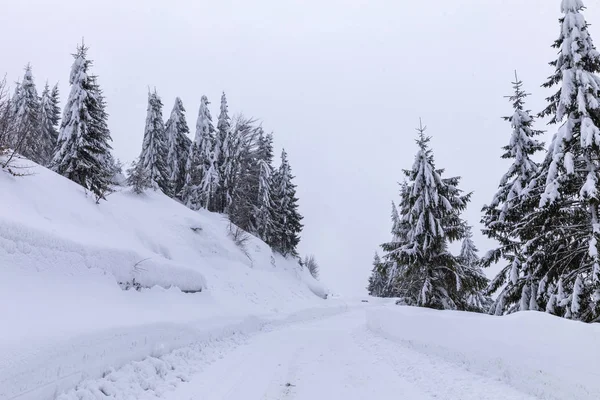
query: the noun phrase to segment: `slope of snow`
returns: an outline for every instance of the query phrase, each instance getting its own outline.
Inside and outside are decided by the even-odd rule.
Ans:
[[[395,307],[383,309],[371,310],[367,315],[367,325],[371,332],[423,355],[508,385],[533,398],[553,400],[591,400],[600,399],[600,381],[597,367],[600,350],[600,326],[596,324],[590,325],[563,319],[539,312],[523,312],[504,317],[449,311],[442,312],[408,307]]]
[[[125,190],[111,194],[106,202],[98,204],[77,185],[43,168],[27,162],[33,175],[17,178],[0,171],[0,327],[0,399],[42,398],[52,398],[54,391],[64,389],[86,377],[97,377],[108,369],[154,354],[162,354],[195,341],[199,334],[213,334],[242,324],[247,327],[249,317],[271,318],[311,307],[322,307],[325,289],[294,261],[273,254],[266,244],[252,236],[244,252],[228,237],[229,225],[223,216],[206,212],[194,212],[161,194],[152,191],[140,196]],[[134,281],[147,288],[140,291],[122,289],[118,282]]]

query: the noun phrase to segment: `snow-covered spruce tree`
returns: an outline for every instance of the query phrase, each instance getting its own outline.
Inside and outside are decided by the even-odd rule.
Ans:
[[[86,59],[87,48],[82,44],[74,55],[75,60],[72,67],[69,81],[71,88],[64,110],[57,145],[57,149],[50,167],[58,173],[77,183],[94,193],[97,201],[104,199],[106,194],[110,190],[109,183],[114,167],[112,163],[113,159],[110,153],[111,147],[109,143],[112,139],[107,124],[107,116],[103,94],[97,82],[97,77],[88,73],[93,61]]]
[[[369,295],[376,297],[386,297],[384,291],[386,285],[387,279],[384,266],[377,252],[374,257],[372,274],[369,279],[369,283],[367,288]]]
[[[383,245],[387,259],[399,267],[398,277],[395,283],[395,290],[405,303],[420,306],[439,309],[469,309],[468,297],[482,290],[487,283],[482,276],[462,267],[459,259],[448,251],[448,242],[463,239],[466,233],[466,224],[460,217],[460,213],[465,209],[471,194],[462,195],[458,187],[460,177],[442,178],[443,170],[435,168],[433,153],[429,146],[430,138],[425,136],[425,128],[421,126],[418,130],[419,134],[417,141],[419,148],[412,169],[403,171],[408,181],[400,205],[400,224],[405,227],[405,243],[398,247]]]
[[[37,163],[44,164],[46,160],[44,156],[40,125],[41,110],[40,99],[33,78],[31,66],[26,65],[23,81],[20,85],[15,98],[13,98],[14,115],[12,121],[13,123],[11,128],[12,136],[11,145],[14,151]]]
[[[199,187],[199,197],[201,206],[210,210],[216,209],[215,202],[220,180],[219,170],[216,164],[219,150],[216,145],[215,130],[212,121],[212,117],[208,107],[210,103],[206,96],[202,96],[201,103],[196,128],[196,139],[200,154],[200,167],[201,169]]]
[[[273,191],[275,206],[274,213],[277,219],[277,231],[274,236],[273,246],[275,250],[285,256],[289,255],[296,256],[297,252],[296,248],[300,241],[300,236],[303,226],[301,222],[303,218],[298,211],[298,200],[296,196],[296,187],[292,182],[294,176],[292,175],[291,168],[287,159],[287,153],[283,149],[281,157],[281,163],[279,168],[275,174],[273,180],[274,187]]]
[[[208,105],[210,104],[206,96],[202,96],[196,126],[196,130],[194,140],[190,149],[186,169],[185,182],[181,192],[180,197],[185,205],[194,210],[205,208],[214,211],[212,204],[215,198],[218,182],[218,176],[215,164],[216,153],[215,143],[214,128]]]
[[[463,287],[467,288],[478,287],[482,289],[474,291],[470,290],[465,294],[467,309],[468,311],[484,312],[488,311],[492,301],[484,292],[483,285],[480,285],[481,282],[488,282],[481,268],[481,263],[478,254],[478,250],[473,241],[472,229],[469,225],[466,230],[466,234],[463,240],[459,257],[459,265],[462,270],[461,275],[476,281],[474,282],[463,282]]]
[[[162,109],[163,105],[161,100],[156,91],[148,92],[148,101],[146,122],[141,154],[140,153],[139,161],[149,176],[155,190],[159,189],[167,195],[171,195],[172,191],[171,189],[169,171],[167,162],[168,150],[168,144],[163,120]]]
[[[167,164],[171,188],[173,196],[177,195],[182,189],[185,183],[186,177],[186,164],[188,160],[191,146],[191,139],[188,137],[189,131],[185,116],[185,109],[180,98],[176,97],[174,105],[171,114],[165,125],[165,134],[167,141],[168,152],[167,155]]]
[[[540,308],[557,315],[588,322],[600,320],[600,260],[598,254],[600,234],[600,221],[598,221],[600,164],[600,79],[597,75],[600,71],[600,54],[595,48],[589,33],[587,24],[581,12],[584,8],[582,0],[562,0],[562,12],[560,36],[553,46],[559,50],[558,58],[550,64],[555,67],[555,72],[543,86],[548,87],[559,86],[557,93],[548,98],[549,105],[540,115],[551,117],[551,124],[560,125],[551,143],[537,179],[540,197],[539,208],[527,216],[518,228],[519,235],[530,235],[522,250],[527,266],[525,270],[531,282],[530,288],[522,293],[521,304],[530,304],[530,308]]]
[[[391,213],[392,227],[391,231],[392,237],[391,241],[382,245],[384,252],[383,260],[380,260],[378,274],[385,279],[382,287],[378,295],[380,297],[394,297],[398,294],[396,288],[398,284],[399,277],[403,275],[404,266],[398,264],[398,260],[394,256],[395,251],[401,248],[407,244],[408,225],[400,216],[396,204],[392,201],[392,211]],[[404,198],[408,189],[408,183],[402,182],[400,192],[400,199]]]
[[[139,161],[139,159],[136,159],[131,166],[127,171],[128,176],[127,179],[127,184],[132,187],[134,193],[139,194],[152,187],[152,182],[150,178],[149,172],[143,168],[143,165]]]
[[[273,162],[273,137],[271,133],[265,136],[261,133],[259,140],[259,145],[257,165],[258,169],[258,190],[254,214],[255,219],[254,226],[254,231],[261,239],[267,243],[273,243],[276,229],[275,207],[272,190],[273,188],[273,176],[274,172],[272,164]]]
[[[515,74],[514,93],[509,99],[514,109],[512,116],[503,118],[511,124],[512,132],[508,145],[504,147],[503,159],[509,159],[513,161],[507,172],[501,179],[498,190],[490,204],[483,207],[483,217],[481,222],[484,226],[483,233],[490,238],[499,242],[500,246],[490,251],[482,260],[482,265],[487,267],[503,258],[507,264],[491,283],[488,292],[493,293],[502,288],[490,312],[498,315],[519,310],[523,291],[529,291],[532,285],[531,276],[525,271],[526,265],[521,249],[526,241],[526,232],[517,235],[517,226],[523,221],[523,216],[532,212],[537,206],[538,198],[532,195],[536,192],[527,189],[540,170],[538,166],[531,158],[537,152],[543,150],[543,144],[534,138],[543,132],[534,129],[535,119],[525,107],[525,100],[528,95],[523,89],[523,83]],[[528,303],[525,309],[529,309]]]
[[[259,197],[259,181],[260,171],[259,162],[261,158],[261,148],[260,143],[263,132],[261,126],[256,126],[254,120],[239,116],[236,120],[231,132],[232,144],[230,148],[232,174],[229,181],[232,188],[231,202],[227,210],[230,220],[236,225],[249,232],[257,234],[256,223],[256,213]]]
[[[467,227],[465,236],[462,242],[461,249],[459,257],[462,264],[470,266],[477,266],[480,261],[478,254],[478,250],[473,241],[472,236],[472,227]]]
[[[197,141],[193,141],[190,147],[188,158],[186,162],[185,171],[186,171],[184,184],[178,196],[184,205],[194,211],[198,210],[202,207],[199,189],[199,185],[202,175],[202,161],[200,155],[200,150]]]
[[[228,106],[225,93],[223,93],[221,98],[220,113],[218,118],[216,140],[215,145],[217,160],[216,166],[219,177],[219,183],[215,198],[214,211],[219,212],[225,212],[232,201],[232,194],[233,190],[232,179],[234,179],[234,157],[232,157],[232,136],[230,118],[228,114]]]
[[[51,90],[47,82],[42,93],[41,100],[40,131],[40,157],[43,161],[43,165],[48,165],[52,160],[58,139],[58,131],[60,119],[59,94],[58,85],[55,85]]]

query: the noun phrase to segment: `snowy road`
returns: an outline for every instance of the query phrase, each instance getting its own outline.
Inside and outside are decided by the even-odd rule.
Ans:
[[[300,399],[396,399],[419,400],[423,399],[464,400],[482,400],[486,399],[523,400],[534,398],[498,381],[483,377],[465,370],[459,365],[425,355],[383,338],[368,330],[365,321],[365,309],[315,321],[291,325],[255,335],[245,343],[223,354],[220,359],[204,368],[185,383],[165,395],[168,400],[237,399],[251,400]]]

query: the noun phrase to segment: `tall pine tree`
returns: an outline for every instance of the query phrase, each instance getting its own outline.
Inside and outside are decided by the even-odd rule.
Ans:
[[[139,159],[142,168],[149,177],[155,190],[159,189],[167,195],[171,195],[171,189],[169,171],[167,162],[168,150],[168,143],[163,120],[162,109],[163,105],[161,100],[156,91],[148,93],[148,102],[146,122],[141,153]]]
[[[216,210],[217,206],[215,204],[220,178],[217,162],[219,149],[216,144],[215,133],[215,129],[212,122],[212,117],[208,107],[210,103],[206,96],[202,96],[196,129],[196,139],[199,144],[201,176],[199,184],[199,196],[202,207],[212,210]]]
[[[490,285],[489,292],[493,293],[502,288],[490,312],[494,314],[519,311],[523,292],[530,292],[532,284],[530,274],[525,276],[526,262],[521,250],[527,239],[527,232],[519,233],[517,227],[522,221],[524,215],[528,215],[536,208],[539,197],[534,196],[535,191],[528,190],[540,169],[531,157],[537,152],[543,150],[543,144],[534,138],[543,132],[534,129],[535,119],[525,107],[525,100],[528,95],[523,89],[523,83],[516,76],[513,85],[515,92],[509,99],[514,109],[513,116],[503,118],[511,124],[512,132],[508,145],[504,147],[503,159],[509,159],[513,161],[507,172],[502,178],[497,192],[489,205],[484,206],[482,222],[484,226],[483,233],[490,238],[498,241],[501,245],[487,254],[482,260],[483,266],[489,266],[503,258],[507,263]],[[529,310],[529,301],[524,309]]]
[[[238,226],[247,231],[257,234],[256,225],[256,210],[258,206],[260,169],[259,162],[261,158],[261,138],[264,138],[264,132],[260,126],[255,126],[255,121],[244,117],[238,117],[231,132],[232,142],[230,156],[232,172],[230,182],[232,189],[231,201],[227,210],[230,220]]]
[[[43,145],[40,126],[41,109],[40,100],[38,94],[33,78],[31,66],[27,64],[23,80],[13,99],[14,115],[12,121],[12,144],[13,149],[25,157],[37,163],[43,164],[47,161],[44,157]]]
[[[191,145],[192,142],[188,136],[189,130],[185,116],[185,109],[180,98],[177,97],[170,116],[165,125],[165,134],[167,141],[168,152],[167,157],[167,164],[172,194],[177,195],[182,189],[185,183],[186,177],[186,164],[189,157]]]
[[[369,279],[369,283],[367,289],[370,296],[379,297],[386,297],[384,291],[387,281],[385,274],[385,269],[383,264],[377,252],[374,257],[372,274]]]
[[[425,136],[425,128],[421,126],[418,130],[419,134],[417,141],[419,147],[412,170],[404,170],[408,183],[402,194],[400,209],[400,224],[405,236],[404,240],[381,246],[386,252],[386,260],[394,264],[398,269],[398,278],[395,284],[395,292],[408,304],[439,309],[469,309],[468,296],[480,291],[487,282],[481,279],[479,274],[474,275],[472,270],[463,268],[459,259],[449,252],[448,243],[465,237],[466,225],[460,217],[470,198],[470,194],[462,195],[458,187],[460,177],[442,178],[443,170],[435,168],[433,153],[429,146],[430,138]]]
[[[232,201],[234,171],[233,142],[230,118],[228,112],[228,106],[225,93],[223,93],[221,98],[220,113],[218,119],[215,148],[216,158],[216,167],[219,177],[219,184],[217,190],[215,202],[214,211],[221,212],[225,212]]]
[[[202,96],[196,126],[195,138],[191,147],[186,168],[186,172],[185,183],[180,196],[185,205],[194,210],[197,210],[203,207],[215,212],[212,202],[215,201],[216,192],[219,181],[217,169],[215,165],[215,152],[219,150],[215,146],[214,128],[211,115],[208,106],[210,104],[206,96]]]
[[[47,82],[42,93],[41,100],[40,131],[40,156],[45,166],[52,160],[58,139],[58,130],[60,119],[59,94],[58,85],[55,85],[51,90]]]
[[[547,89],[558,85],[558,92],[547,99],[549,103],[541,115],[551,117],[551,124],[560,125],[549,147],[547,156],[542,165],[538,176],[531,185],[531,191],[540,197],[539,207],[527,215],[517,227],[518,235],[527,239],[522,250],[525,261],[515,278],[518,284],[525,279],[525,288],[522,292],[519,309],[543,309],[554,314],[583,321],[600,320],[600,260],[598,254],[600,224],[598,220],[600,164],[600,79],[597,75],[600,71],[600,54],[595,48],[589,33],[587,24],[581,12],[584,8],[582,0],[563,0],[560,36],[553,46],[559,50],[558,58],[550,64],[555,67],[555,72],[544,85]],[[507,310],[506,305],[499,302],[499,307]]]
[[[478,250],[473,241],[472,227],[468,226],[461,246],[461,250],[458,258],[459,262],[459,266],[461,270],[460,275],[469,281],[461,283],[463,288],[467,288],[467,292],[464,295],[466,299],[466,309],[470,311],[483,312],[487,312],[491,303],[491,299],[484,294],[483,288],[488,281],[481,268],[481,263],[478,254]],[[479,290],[468,290],[474,287],[479,288]]]
[[[297,256],[297,246],[300,241],[300,236],[303,226],[301,222],[303,218],[298,211],[298,200],[296,196],[296,187],[292,182],[294,176],[292,175],[291,168],[287,159],[287,153],[283,149],[281,157],[281,163],[279,168],[273,179],[273,190],[275,206],[274,214],[276,218],[277,230],[273,244],[275,250],[285,256],[290,255]]]
[[[398,293],[396,289],[399,283],[400,274],[403,270],[399,265],[397,260],[392,257],[393,249],[397,249],[403,246],[407,243],[407,224],[403,223],[398,211],[398,208],[394,202],[392,202],[392,213],[391,211],[392,227],[391,231],[392,237],[391,242],[387,243],[382,246],[386,252],[384,256],[384,260],[380,261],[378,271],[381,276],[385,278],[382,290],[380,290],[378,296],[383,297],[395,297]],[[402,182],[400,193],[400,199],[404,198],[408,189],[408,182]]]
[[[276,225],[274,196],[272,192],[273,186],[273,177],[274,173],[272,164],[273,160],[273,135],[269,134],[265,136],[261,134],[259,138],[259,144],[257,165],[258,169],[258,189],[255,208],[253,214],[255,218],[254,226],[254,230],[262,240],[268,243],[273,243],[275,240]]]
[[[57,151],[54,156],[51,166],[53,170],[79,184],[96,195],[97,200],[104,199],[109,189],[109,182],[113,169],[110,144],[111,138],[107,123],[108,116],[105,109],[105,101],[101,90],[97,82],[97,77],[88,73],[93,61],[86,59],[87,48],[82,44],[74,55],[75,60],[72,67],[69,81],[71,88],[64,110],[57,145]]]
[[[201,169],[202,161],[200,155],[200,150],[197,142],[194,140],[191,145],[189,151],[188,158],[186,162],[185,171],[186,171],[184,184],[178,196],[184,205],[194,211],[198,210],[202,207],[200,194],[199,191],[199,183],[202,177],[202,167]]]

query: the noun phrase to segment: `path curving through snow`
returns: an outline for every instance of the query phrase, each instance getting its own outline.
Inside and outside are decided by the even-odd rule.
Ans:
[[[432,399],[457,400],[531,400],[535,398],[495,380],[477,375],[445,361],[427,356],[376,335],[367,329],[365,321],[365,310],[354,310],[347,313],[321,320],[274,329],[251,338],[193,376],[190,381],[177,387],[175,391],[165,394],[166,400],[226,400],[243,399],[247,400],[322,399],[389,399],[428,400]]]
[[[404,307],[374,302],[368,304],[354,303],[327,308],[310,309],[277,319],[261,320],[232,329],[225,335],[215,335],[209,340],[198,339],[191,344],[164,355],[130,363],[121,368],[109,371],[101,378],[87,380],[56,399],[61,400],[238,400],[333,400],[338,399],[421,400],[597,400],[600,396],[600,382],[593,367],[598,353],[598,327],[574,323],[540,313],[525,313],[519,316],[499,318],[485,315]],[[567,350],[559,351],[567,338],[577,339]],[[552,328],[543,340],[538,337],[540,327]],[[551,362],[549,357],[559,357],[559,364]]]

